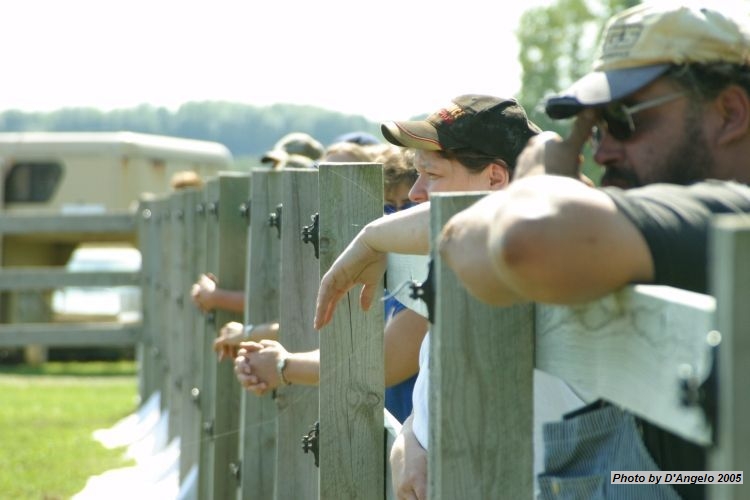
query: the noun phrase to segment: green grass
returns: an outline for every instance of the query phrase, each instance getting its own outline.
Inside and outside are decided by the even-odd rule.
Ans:
[[[92,431],[109,427],[136,409],[137,384],[134,363],[98,363],[49,363],[37,368],[25,366],[12,367],[0,366],[0,498],[19,500],[38,500],[67,499],[84,488],[87,477],[115,468],[134,464],[123,458],[124,449],[107,450],[92,438]]]

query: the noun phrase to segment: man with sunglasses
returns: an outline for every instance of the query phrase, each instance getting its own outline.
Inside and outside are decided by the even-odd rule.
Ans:
[[[519,158],[514,182],[504,192],[492,194],[456,216],[445,226],[440,242],[440,252],[472,294],[489,303],[506,304],[527,300],[566,304],[592,300],[633,282],[663,284],[706,293],[707,233],[714,214],[750,212],[750,60],[750,26],[748,12],[731,15],[712,8],[641,6],[624,11],[609,21],[595,68],[564,92],[546,100],[546,114],[555,119],[576,117],[568,139],[548,132],[533,138]],[[577,436],[566,443],[569,453],[563,457],[555,455],[561,444],[546,447],[546,462],[559,464],[540,476],[541,498],[553,498],[552,489],[571,498],[583,498],[582,483],[599,484],[596,495],[584,498],[633,498],[646,494],[644,489],[629,490],[608,484],[610,470],[706,470],[704,450],[612,406],[605,404],[579,411],[576,415],[550,426],[550,435],[569,435],[574,428]],[[581,151],[588,139],[594,140],[594,159],[605,168],[601,189],[593,189],[578,181]],[[647,498],[703,498],[704,487],[664,487]]]

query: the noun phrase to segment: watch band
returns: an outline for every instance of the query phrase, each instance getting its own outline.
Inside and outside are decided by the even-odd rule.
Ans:
[[[246,339],[250,338],[255,327],[253,324],[248,324],[244,326],[243,331],[243,339]]]
[[[284,373],[289,357],[285,356],[279,359],[276,365],[277,373],[279,380],[285,385],[292,385],[285,376]]]

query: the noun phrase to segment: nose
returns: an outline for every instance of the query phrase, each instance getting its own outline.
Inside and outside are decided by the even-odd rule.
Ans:
[[[624,157],[622,143],[607,133],[602,131],[595,146],[593,158],[598,165],[605,165],[615,163],[622,163]]]
[[[408,195],[410,200],[415,203],[419,203],[424,202],[428,200],[428,192],[426,186],[426,177],[424,174],[420,174],[415,182],[412,186],[410,190]]]

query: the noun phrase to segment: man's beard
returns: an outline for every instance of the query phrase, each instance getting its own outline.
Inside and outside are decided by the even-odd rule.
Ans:
[[[633,169],[620,168],[615,165],[608,165],[601,182],[606,185],[613,185],[628,189],[656,183],[667,183],[685,185],[708,178],[713,164],[713,157],[701,130],[702,113],[698,106],[692,106],[687,114],[687,118],[684,123],[682,140],[657,164],[653,164],[640,175]]]
[[[697,105],[690,108],[683,129],[683,139],[664,160],[661,167],[652,171],[657,177],[653,179],[649,179],[648,183],[662,182],[685,185],[709,178],[714,163],[712,154],[700,126],[702,122],[702,113]]]

